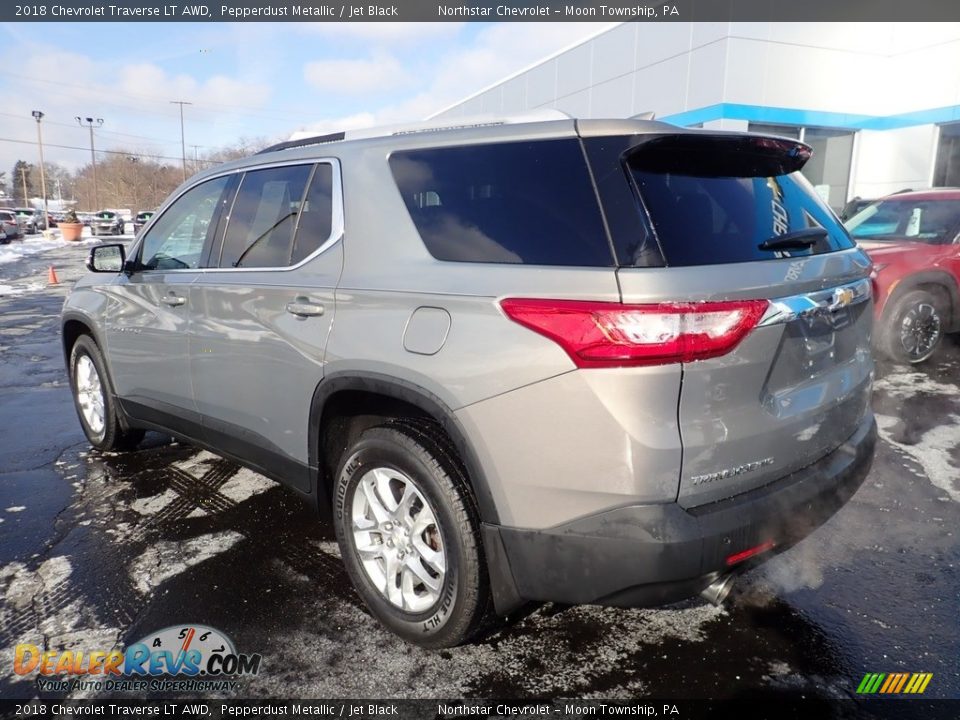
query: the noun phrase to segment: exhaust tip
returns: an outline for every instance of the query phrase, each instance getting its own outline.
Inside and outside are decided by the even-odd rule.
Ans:
[[[719,577],[707,586],[700,594],[703,598],[715,606],[722,606],[732,590],[734,582],[734,577],[731,573]]]

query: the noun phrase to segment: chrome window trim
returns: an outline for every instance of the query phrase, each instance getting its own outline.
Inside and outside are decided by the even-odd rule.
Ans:
[[[869,277],[832,288],[780,298],[770,299],[768,308],[758,323],[757,327],[785,324],[804,316],[827,315],[840,309],[868,301],[872,296],[872,287]]]
[[[297,165],[317,165],[325,163],[331,165],[332,173],[332,209],[331,232],[327,239],[312,253],[295,265],[280,267],[223,268],[215,267],[205,267],[159,270],[143,270],[144,273],[205,273],[248,272],[285,272],[297,270],[328,250],[343,238],[344,230],[344,216],[341,167],[339,159],[332,157],[320,157],[259,164],[234,169],[206,176],[187,187],[163,204],[145,226],[130,253],[130,257],[137,257],[153,223],[186,193],[206,182],[224,177],[252,171]],[[231,201],[230,214],[239,190],[239,185]],[[316,172],[315,168],[311,174],[311,182]],[[226,223],[229,224],[229,214]]]

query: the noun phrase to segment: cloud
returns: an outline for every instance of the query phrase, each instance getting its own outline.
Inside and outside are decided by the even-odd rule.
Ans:
[[[17,71],[4,74],[3,82],[8,83],[9,101],[3,109],[4,137],[10,140],[0,143],[0,170],[7,171],[17,159],[37,162],[36,125],[29,112],[34,109],[42,109],[45,159],[75,170],[89,162],[89,130],[76,124],[74,116],[104,118],[103,127],[94,127],[97,153],[113,150],[141,152],[177,158],[180,154],[178,109],[169,102],[178,99],[198,103],[193,109],[187,108],[187,142],[200,142],[207,146],[228,143],[247,128],[220,130],[221,122],[243,113],[262,111],[273,95],[270,83],[245,81],[242,76],[219,73],[202,77],[189,73],[170,73],[158,64],[149,62],[111,62],[98,57],[37,42],[0,51],[0,64]]]
[[[417,74],[415,61],[406,62],[406,71],[392,55],[380,55],[375,60],[318,62],[308,65],[326,84],[323,90],[367,95],[362,112],[318,120],[300,127],[296,132],[302,136],[388,124],[417,122],[552,54],[616,24],[582,23],[504,23],[487,27],[471,38],[459,36],[431,61],[429,70]],[[400,79],[389,79],[389,74],[397,69],[404,73],[412,93],[400,101],[383,103],[379,106],[370,104],[375,92],[397,89]],[[345,24],[351,28],[371,23]],[[428,79],[417,84],[419,76]]]
[[[408,45],[427,40],[437,41],[456,37],[465,23],[453,22],[335,22],[333,23],[304,23],[296,25],[298,30],[311,34],[319,34],[337,40],[357,41],[382,46]]]
[[[436,64],[436,70],[428,86],[406,100],[399,103],[380,108],[376,113],[378,123],[406,122],[425,118],[555,53],[606,29],[613,27],[618,23],[504,23],[489,26],[483,30],[468,44],[463,44],[445,53]]]
[[[245,107],[255,109],[265,105],[271,94],[269,84],[244,81],[222,75],[214,75],[201,82],[186,74],[171,76],[163,69],[151,63],[140,63],[121,67],[118,73],[118,87],[121,92],[134,97],[166,102],[176,99],[202,103],[209,106]]]
[[[387,55],[379,55],[369,59],[343,60],[320,60],[305,64],[303,73],[305,81],[313,88],[321,91],[350,95],[384,92],[390,92],[409,85],[411,78],[397,59]]]
[[[290,139],[298,139],[335,132],[368,128],[378,124],[377,117],[373,113],[366,112],[337,118],[332,118],[319,121],[302,126],[294,131]]]
[[[440,64],[440,70],[429,92],[437,102],[436,110],[451,102],[455,102],[531,65],[560,50],[607,28],[614,27],[617,23],[503,23],[490,26],[480,33],[470,47],[459,49],[448,55]]]

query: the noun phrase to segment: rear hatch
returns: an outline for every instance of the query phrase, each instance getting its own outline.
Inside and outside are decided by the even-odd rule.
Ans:
[[[809,148],[792,140],[744,135],[685,132],[679,133],[584,139],[607,215],[619,263],[618,278],[624,304],[658,305],[680,313],[690,332],[684,356],[678,417],[683,447],[678,500],[685,507],[701,505],[757,488],[813,463],[840,446],[856,431],[867,409],[873,368],[870,352],[872,313],[868,260],[798,170],[809,156]],[[622,187],[629,187],[640,218],[633,218]]]

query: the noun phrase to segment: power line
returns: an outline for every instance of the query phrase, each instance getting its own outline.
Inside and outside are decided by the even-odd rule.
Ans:
[[[253,117],[262,117],[275,120],[289,120],[290,115],[310,115],[314,112],[303,109],[285,108],[276,108],[276,112],[250,112],[247,105],[239,105],[216,103],[205,103],[197,107],[206,109],[210,112],[221,112],[225,109],[229,114]],[[10,76],[24,81],[45,83],[77,89],[82,89],[102,91],[106,88],[102,86],[83,85],[75,83],[60,82],[43,78],[36,78],[28,77],[18,73],[0,70],[0,74]],[[154,97],[135,93],[125,92],[124,97],[160,104],[168,101]],[[103,105],[118,107],[127,107],[137,109],[136,106],[117,103],[97,99]],[[116,92],[114,88],[110,91]]]
[[[116,135],[150,141],[153,144],[173,144],[176,140],[171,140],[116,131],[99,129],[100,135]],[[9,117],[25,121],[30,119],[19,114],[13,113],[0,112],[0,116]],[[44,124],[70,128],[75,128],[76,126],[72,124],[48,120]],[[202,145],[199,147],[210,147]]]
[[[89,151],[89,147],[70,146],[45,142],[45,147],[54,147],[62,149]],[[119,151],[98,149],[96,153],[127,156],[131,156],[133,153],[126,151]],[[35,145],[35,141],[31,141],[0,137],[0,142],[9,142],[13,143]],[[180,161],[182,159],[178,157],[156,155],[148,155],[149,159]],[[220,161],[206,160],[202,159],[198,162],[208,164],[216,164]]]

